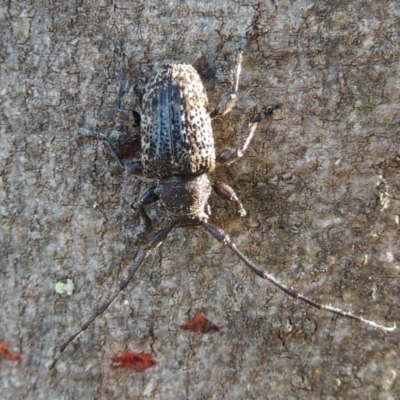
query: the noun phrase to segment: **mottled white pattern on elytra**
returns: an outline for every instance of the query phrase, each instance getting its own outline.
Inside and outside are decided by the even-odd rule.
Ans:
[[[206,108],[207,102],[207,96],[199,76],[192,66],[185,64],[164,64],[149,81],[143,101],[143,110],[141,124],[143,175],[149,178],[164,178],[174,176],[194,176],[206,173],[214,168],[215,160],[214,142],[210,118]]]

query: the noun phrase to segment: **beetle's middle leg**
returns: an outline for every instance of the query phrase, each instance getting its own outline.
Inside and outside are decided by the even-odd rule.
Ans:
[[[117,152],[115,148],[107,136],[103,133],[96,130],[92,130],[90,136],[98,139],[103,141],[113,157],[121,168],[123,168],[132,173],[139,176],[143,176],[143,166],[141,161],[133,161],[127,164],[121,159]]]

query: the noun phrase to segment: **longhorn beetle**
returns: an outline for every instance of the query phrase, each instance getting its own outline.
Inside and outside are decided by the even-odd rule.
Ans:
[[[246,212],[233,189],[224,183],[210,181],[206,174],[214,169],[216,163],[214,143],[211,125],[211,119],[228,113],[236,104],[243,49],[256,27],[251,27],[239,43],[231,76],[231,90],[223,95],[216,108],[209,114],[206,109],[207,97],[199,76],[192,66],[185,64],[163,64],[148,83],[143,99],[142,115],[135,111],[122,108],[122,99],[127,89],[127,81],[124,56],[119,54],[121,63],[120,84],[116,105],[117,111],[130,121],[133,126],[140,126],[141,134],[141,159],[127,164],[122,161],[108,137],[100,132],[92,131],[91,136],[102,140],[119,166],[136,175],[157,180],[157,184],[146,191],[140,198],[138,208],[146,227],[150,227],[151,221],[145,210],[146,205],[159,201],[165,206],[169,219],[168,226],[154,234],[137,257],[134,265],[129,274],[109,300],[100,307],[78,332],[68,338],[60,347],[59,354],[79,335],[89,327],[113,302],[126,287],[152,251],[160,246],[174,226],[193,227],[202,226],[223,244],[230,248],[243,263],[259,276],[269,281],[291,297],[301,300],[310,305],[369,325],[384,331],[392,331],[396,327],[387,327],[334,307],[316,302],[282,283],[269,273],[260,269],[240,251],[223,230],[209,222],[210,210],[208,203],[212,190],[222,198],[234,202],[241,217],[245,216]],[[223,151],[216,162],[228,165],[240,159],[249,145],[260,121],[279,107],[275,105],[266,108],[252,118],[249,124],[246,138],[241,149]]]

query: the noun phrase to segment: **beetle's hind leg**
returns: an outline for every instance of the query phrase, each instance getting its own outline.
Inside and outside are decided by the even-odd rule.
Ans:
[[[272,114],[275,109],[279,108],[279,105],[274,105],[266,108],[252,118],[249,123],[248,130],[245,140],[241,148],[237,149],[226,149],[221,152],[217,159],[217,163],[229,165],[241,158],[248,147],[253,137],[259,122],[267,116]]]
[[[237,100],[237,94],[239,86],[239,81],[241,69],[243,53],[244,46],[245,46],[251,37],[257,26],[252,26],[246,33],[240,42],[237,50],[235,55],[235,59],[234,66],[231,72],[231,88],[229,92],[224,94],[221,98],[218,104],[215,108],[210,114],[211,119],[216,118],[214,117],[225,115],[235,107]]]
[[[242,59],[242,55],[243,51],[239,50],[235,57],[235,62],[231,77],[231,90],[227,93],[223,94],[220,100],[214,110],[210,114],[210,118],[212,119],[218,116],[224,115],[231,111],[235,107],[237,100],[237,94],[238,90]]]
[[[122,107],[122,100],[124,96],[127,91],[129,86],[127,78],[126,65],[126,60],[125,56],[121,50],[119,46],[114,44],[113,49],[119,64],[120,72],[120,83],[118,95],[116,103],[116,109],[120,118],[121,122],[125,125],[134,127],[135,126],[140,126],[140,122],[141,118],[140,113],[134,110]]]
[[[140,115],[137,111],[125,108],[122,107],[122,100],[127,90],[128,86],[126,67],[126,59],[118,44],[113,43],[112,48],[116,56],[120,69],[120,82],[116,105],[116,109],[124,125],[133,126],[140,126]],[[114,146],[105,134],[97,130],[92,130],[88,136],[102,140],[119,166],[136,175],[143,176],[143,167],[141,161],[133,161],[130,163],[125,163],[118,154]],[[140,148],[140,135],[132,142],[132,150],[129,156],[131,158],[136,158],[140,156],[141,149]]]

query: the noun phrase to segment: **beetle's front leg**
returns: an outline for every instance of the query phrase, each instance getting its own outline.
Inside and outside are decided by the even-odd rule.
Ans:
[[[154,192],[157,186],[153,186],[146,191],[140,198],[136,206],[132,204],[132,208],[137,208],[142,219],[144,224],[144,228],[143,226],[138,227],[137,235],[137,239],[141,242],[148,239],[148,234],[152,225],[152,221],[147,212],[145,206],[153,203],[159,200],[158,195]]]
[[[261,112],[255,115],[251,120],[248,127],[248,132],[246,136],[245,140],[241,148],[237,149],[226,149],[222,151],[217,160],[218,163],[229,165],[241,158],[248,147],[253,137],[259,122],[268,115],[272,114],[275,109],[279,108],[279,105],[276,105],[268,107]]]
[[[247,215],[246,211],[243,206],[236,194],[234,190],[228,185],[224,183],[220,182],[212,182],[212,187],[216,194],[222,198],[226,200],[234,202],[236,205],[239,213],[241,217],[243,217]]]
[[[150,228],[152,221],[148,215],[145,209],[145,205],[147,205],[155,202],[159,200],[159,199],[158,195],[154,192],[157,187],[158,186],[154,186],[150,188],[149,188],[140,198],[138,206],[139,212],[144,222],[146,229]]]

